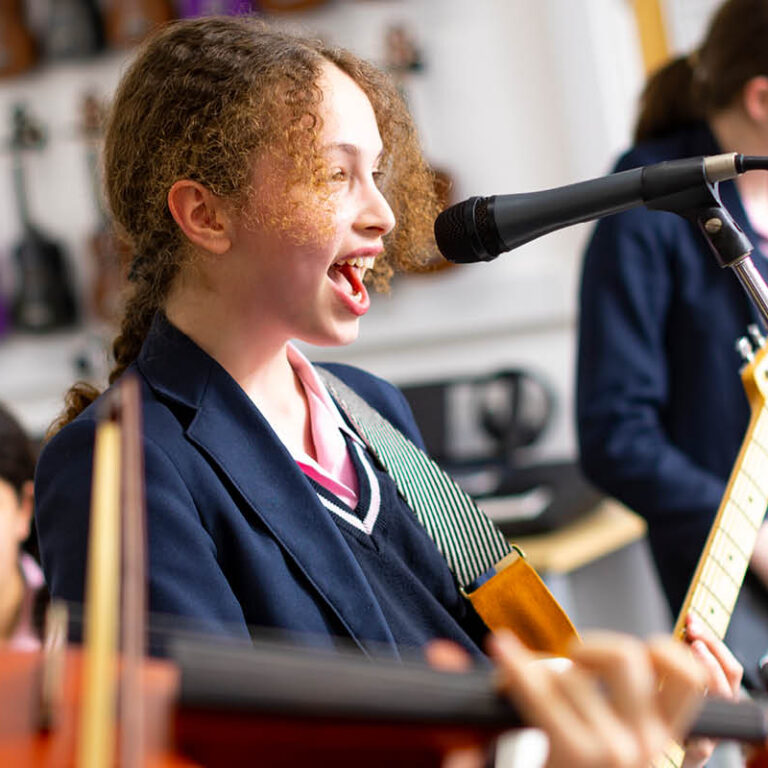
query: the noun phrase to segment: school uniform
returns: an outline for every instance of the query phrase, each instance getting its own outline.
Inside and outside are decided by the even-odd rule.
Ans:
[[[597,224],[585,255],[581,284],[577,408],[581,463],[588,478],[643,516],[648,521],[650,546],[672,611],[676,613],[681,606],[746,431],[750,411],[739,374],[743,362],[734,345],[750,323],[760,322],[759,314],[732,273],[720,267],[702,235],[692,223],[672,213],[636,208],[605,218]],[[662,161],[722,152],[708,126],[700,122],[657,141],[642,143],[625,154],[614,169],[618,171]],[[720,184],[722,203],[755,246],[754,263],[763,276],[768,276],[768,265],[760,248],[760,239],[751,227],[733,181]],[[744,660],[751,673],[754,659]]]
[[[245,392],[220,365],[158,313],[133,369],[139,375],[142,392],[148,533],[150,610],[190,620],[196,629],[245,636],[261,627],[278,628],[311,636],[315,642],[328,643],[335,637],[349,638],[366,652],[396,654],[400,646],[419,646],[433,637],[449,637],[477,656],[485,627],[458,590],[443,558],[370,453],[348,437],[359,484],[359,501],[354,509],[305,474]],[[36,519],[43,567],[53,595],[81,603],[83,597],[94,433],[100,404],[99,399],[54,437],[40,456],[36,478]],[[424,445],[403,395],[390,384],[350,366],[328,365],[329,369],[419,446]],[[378,506],[371,526],[371,497],[376,493]]]

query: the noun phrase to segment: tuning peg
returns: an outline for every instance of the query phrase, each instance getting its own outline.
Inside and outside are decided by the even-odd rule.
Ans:
[[[757,348],[761,348],[765,346],[766,342],[766,339],[762,332],[757,324],[750,324],[747,328],[749,334],[754,344]]]
[[[754,350],[751,340],[744,336],[738,339],[735,345],[737,351],[741,356],[745,363],[751,363],[754,359]]]

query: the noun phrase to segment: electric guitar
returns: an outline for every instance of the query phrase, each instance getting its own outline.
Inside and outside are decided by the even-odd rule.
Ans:
[[[704,548],[675,625],[674,634],[681,639],[684,635],[686,615],[693,614],[720,639],[725,638],[736,604],[768,503],[768,349],[766,342],[755,325],[749,327],[751,339],[744,337],[738,341],[737,347],[745,361],[740,373],[751,411],[749,424]],[[742,658],[758,658],[768,650],[768,612],[764,606],[753,605],[753,597],[743,619],[751,625],[747,641],[754,647],[741,649],[728,639],[732,650]],[[655,766],[678,768],[684,756],[682,749],[675,744]],[[757,671],[745,667],[745,678],[752,678]]]

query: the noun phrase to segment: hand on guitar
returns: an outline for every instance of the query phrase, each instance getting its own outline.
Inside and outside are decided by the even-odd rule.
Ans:
[[[749,566],[752,573],[756,575],[762,584],[768,589],[768,523],[763,523],[758,530],[753,551],[750,560]]]
[[[685,633],[685,640],[690,647],[695,658],[699,662],[707,677],[707,691],[709,695],[730,699],[738,699],[743,673],[743,668],[723,642],[714,636],[702,623],[689,614],[686,618]],[[703,765],[708,761],[715,747],[715,742],[711,739],[698,738],[685,741],[685,760],[683,764],[686,768]]]
[[[531,725],[544,730],[549,740],[548,768],[590,768],[605,766],[646,768],[673,738],[678,739],[690,724],[707,683],[716,678],[705,665],[698,664],[680,643],[668,636],[644,642],[627,635],[596,633],[589,635],[571,653],[572,664],[555,666],[536,662],[541,659],[522,645],[511,632],[502,631],[490,636],[489,651],[498,668],[500,687]],[[433,665],[446,669],[462,669],[461,650],[438,642],[427,649],[427,657]],[[482,754],[466,751],[449,755],[446,765],[478,768],[484,764]],[[716,645],[706,641],[709,651]]]

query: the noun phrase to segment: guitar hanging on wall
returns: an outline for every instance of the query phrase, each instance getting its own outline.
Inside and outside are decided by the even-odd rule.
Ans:
[[[23,106],[17,105],[13,108],[11,149],[12,155],[13,186],[22,228],[22,236],[13,249],[13,260],[17,276],[11,311],[13,324],[16,329],[39,332],[54,330],[73,324],[77,318],[76,303],[65,252],[61,246],[43,233],[30,217],[26,188],[24,156],[27,151],[43,149],[45,137],[42,127],[31,118]]]

